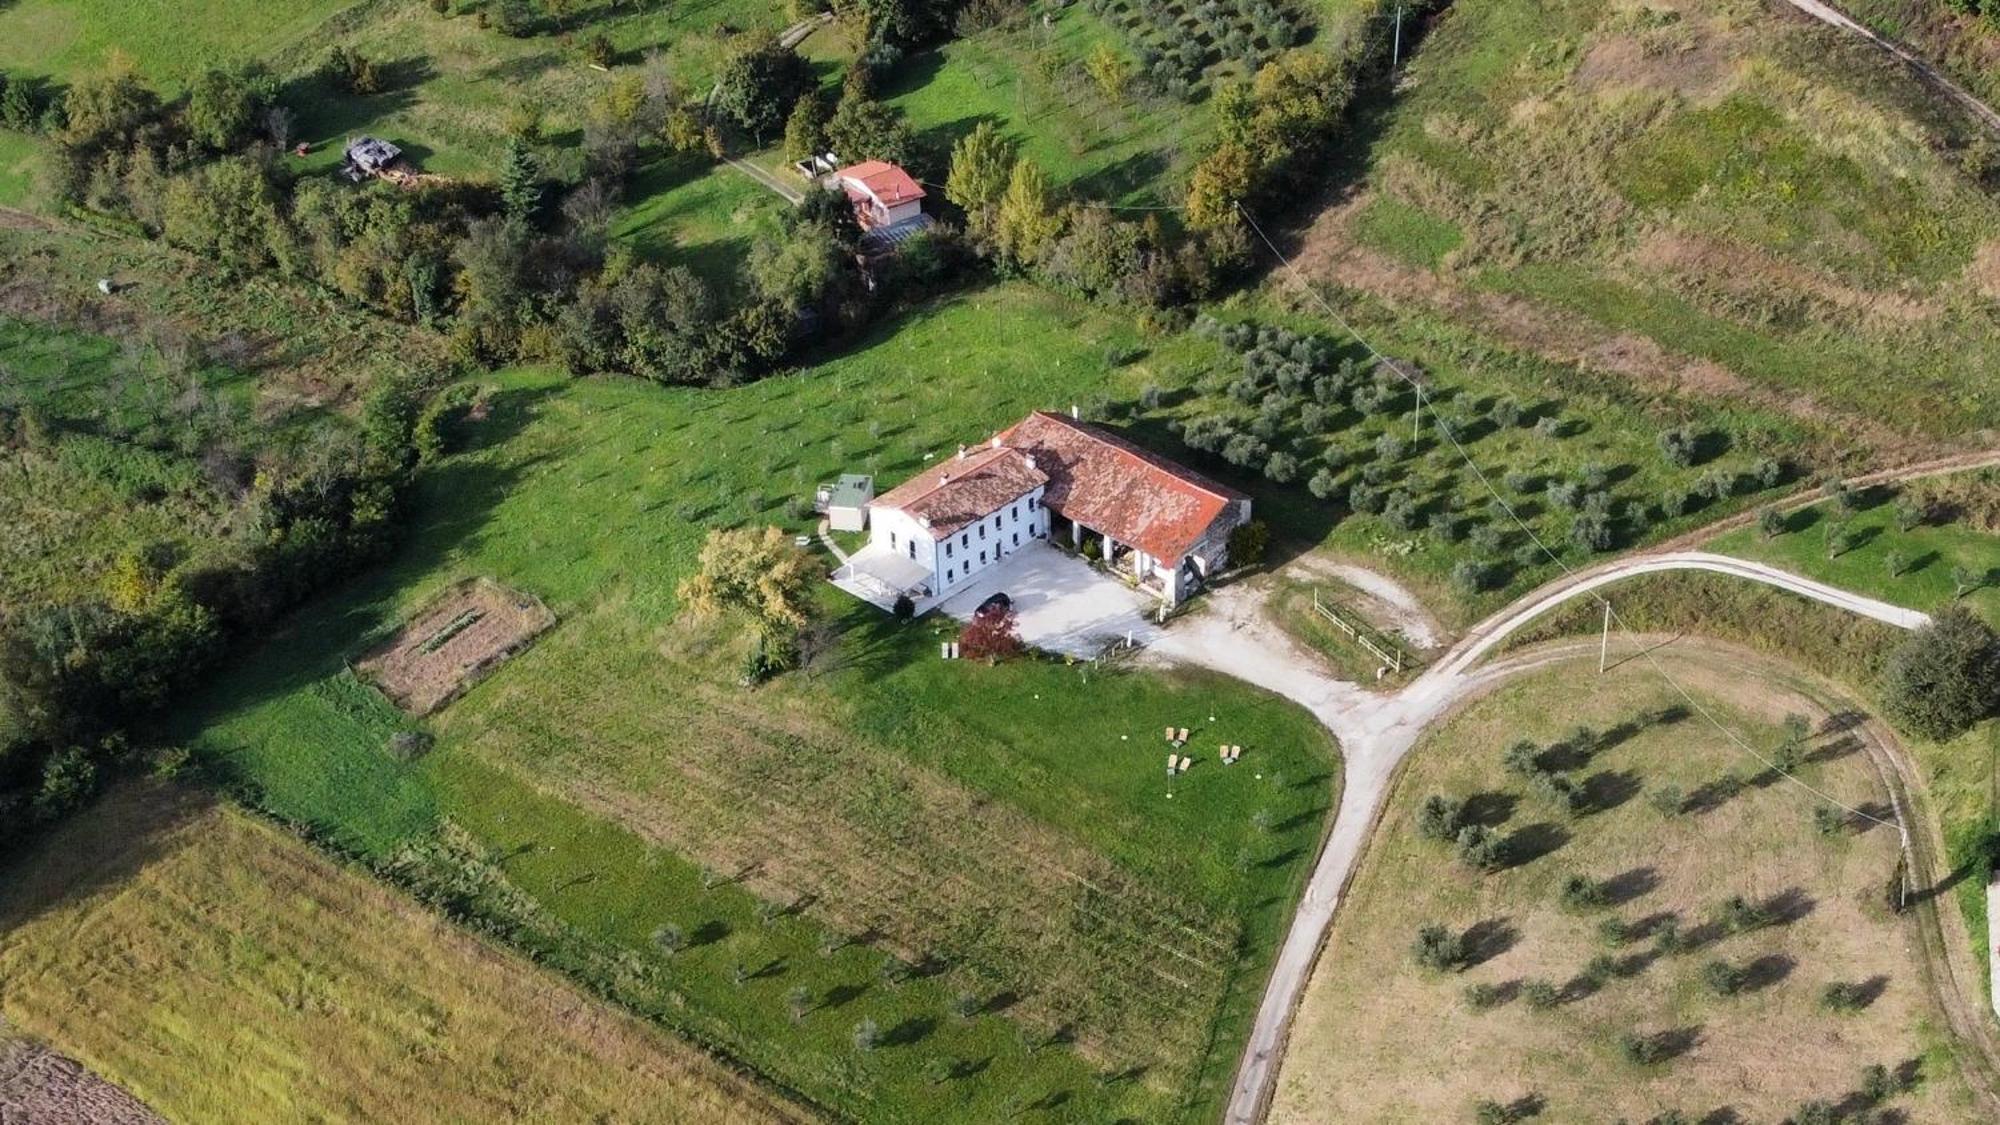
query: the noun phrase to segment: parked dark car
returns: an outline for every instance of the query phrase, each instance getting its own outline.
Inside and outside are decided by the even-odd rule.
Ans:
[[[1009,595],[1003,592],[996,592],[981,603],[975,611],[975,617],[984,617],[989,615],[1003,613],[1011,609],[1011,599]]]

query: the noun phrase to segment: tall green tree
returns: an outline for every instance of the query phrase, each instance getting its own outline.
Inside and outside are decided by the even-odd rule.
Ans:
[[[1891,657],[1884,674],[1883,701],[1885,714],[1902,729],[1938,742],[1955,736],[1992,713],[2000,702],[2000,641],[1983,621],[1961,605],[1949,605],[1935,614],[1931,623],[1915,631]]]
[[[197,78],[190,89],[188,103],[183,117],[189,132],[196,141],[215,152],[232,152],[252,140],[273,92],[269,79],[252,72],[210,69]]]
[[[540,161],[519,137],[509,139],[499,176],[499,186],[505,213],[510,219],[524,224],[532,221],[541,201]]]
[[[771,41],[732,55],[724,64],[716,86],[714,107],[759,142],[779,131],[798,98],[813,87],[814,79],[809,64],[794,51]]]
[[[1023,159],[1014,164],[997,213],[995,227],[996,242],[1003,257],[1020,266],[1030,266],[1039,260],[1062,229],[1063,221],[1044,173],[1032,160]]]
[[[1015,161],[1012,147],[990,121],[983,121],[954,145],[946,185],[946,198],[965,211],[972,234],[982,239],[991,237],[1001,199],[1006,191]]]

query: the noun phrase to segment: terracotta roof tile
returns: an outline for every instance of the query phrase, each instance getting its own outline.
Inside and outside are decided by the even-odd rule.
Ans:
[[[939,541],[1049,481],[1049,477],[1028,462],[1019,451],[986,445],[934,465],[875,500],[873,506],[900,509],[929,522],[928,531]]]
[[[922,199],[926,194],[920,185],[901,167],[884,161],[870,160],[839,169],[834,174],[838,182],[853,180],[866,185],[867,189],[887,207],[914,199]],[[855,194],[850,189],[850,199]]]
[[[1049,480],[1044,503],[1058,514],[1138,548],[1157,559],[1173,562],[1185,557],[1230,509],[1248,497],[1094,426],[1056,414],[1038,411],[1001,435],[1001,444],[1030,454]]]

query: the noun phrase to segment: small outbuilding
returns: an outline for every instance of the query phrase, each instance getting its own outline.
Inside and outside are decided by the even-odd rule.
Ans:
[[[367,135],[350,141],[347,146],[342,171],[351,181],[360,182],[369,177],[379,175],[391,168],[402,157],[402,149],[391,143]]]
[[[815,509],[826,516],[831,531],[860,532],[867,528],[867,507],[874,497],[874,484],[871,476],[860,474],[843,474],[835,483],[821,485],[816,492]]]

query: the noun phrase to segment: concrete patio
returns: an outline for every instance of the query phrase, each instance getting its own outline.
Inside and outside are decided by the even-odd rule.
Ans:
[[[969,620],[979,605],[997,591],[1009,595],[1023,641],[1037,648],[1084,657],[1096,656],[1112,643],[1127,640],[1144,647],[1164,633],[1154,616],[1157,600],[1042,542],[1026,544],[937,607],[959,620]]]

